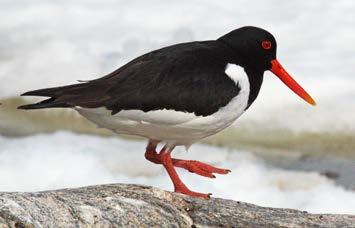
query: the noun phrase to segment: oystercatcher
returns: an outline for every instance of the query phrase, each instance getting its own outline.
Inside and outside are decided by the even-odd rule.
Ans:
[[[232,31],[216,40],[182,43],[162,48],[148,53],[136,58],[113,72],[101,78],[77,84],[59,87],[42,89],[24,93],[22,96],[43,96],[49,98],[38,103],[21,106],[18,109],[67,108],[72,108],[91,121],[102,127],[107,128],[117,133],[141,136],[149,139],[144,158],[154,163],[163,165],[167,171],[173,183],[176,192],[196,197],[209,198],[210,194],[205,194],[192,191],[187,188],[177,174],[175,167],[182,168],[199,175],[211,178],[215,178],[214,174],[227,174],[230,170],[218,168],[198,161],[176,159],[171,157],[171,153],[175,146],[182,145],[188,146],[197,141],[208,136],[213,135],[231,125],[241,114],[245,112],[254,101],[258,95],[263,79],[264,72],[269,70],[277,76],[292,90],[310,104],[315,105],[315,101],[311,97],[285,70],[276,58],[276,41],[272,34],[265,30],[257,27],[247,26]],[[156,148],[159,143],[164,143],[164,147],[158,153]]]

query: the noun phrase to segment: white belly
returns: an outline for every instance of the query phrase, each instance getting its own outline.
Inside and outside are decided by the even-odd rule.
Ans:
[[[239,94],[226,105],[210,116],[196,116],[196,114],[172,110],[158,110],[146,112],[139,110],[123,110],[111,116],[111,111],[103,107],[94,109],[78,107],[75,108],[79,113],[96,124],[101,127],[110,129],[117,133],[123,134],[136,135],[177,145],[189,145],[196,141],[219,132],[233,123],[244,111],[247,106],[249,94],[249,85],[248,78],[243,69],[237,65],[228,64],[225,72],[230,77],[241,87]]]

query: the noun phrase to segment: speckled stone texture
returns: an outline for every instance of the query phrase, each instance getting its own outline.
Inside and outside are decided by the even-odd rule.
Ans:
[[[310,214],[306,212],[288,209],[265,208],[245,203],[222,199],[214,198],[207,200],[192,198],[147,186],[118,184],[96,186],[31,193],[0,193],[0,227],[244,227],[344,227],[348,228],[355,227],[355,215],[328,215]]]

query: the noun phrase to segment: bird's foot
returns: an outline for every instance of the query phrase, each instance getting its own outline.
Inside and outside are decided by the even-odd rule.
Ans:
[[[215,178],[214,172],[216,174],[227,174],[232,171],[226,169],[218,168],[210,165],[208,164],[193,160],[188,160],[172,159],[173,163],[174,166],[188,170],[190,172],[203,176],[211,178]]]
[[[193,160],[184,160],[172,158],[172,162],[173,166],[180,168],[186,169],[187,170],[198,175],[211,178],[217,177],[213,174],[227,174],[232,171],[226,169],[218,168],[205,163]],[[150,142],[148,145],[145,155],[146,159],[154,163],[158,164],[162,164],[162,154],[158,154],[155,150],[157,145]]]
[[[183,194],[190,196],[195,197],[206,199],[210,199],[210,198],[212,194],[210,193],[204,194],[206,193],[201,193],[192,191],[187,188],[175,188],[175,189],[174,193],[175,192]]]
[[[193,160],[184,160],[176,159],[172,159],[173,166],[180,168],[186,169],[188,171],[196,174],[202,176],[211,178],[215,178],[217,177],[213,174],[227,174],[232,171],[226,169],[218,168],[210,165],[208,164]],[[154,154],[156,155],[151,155],[147,156],[146,154],[146,158],[154,163],[158,164],[162,164],[161,161],[159,154]]]
[[[175,192],[184,194],[189,196],[202,198],[205,199],[210,199],[211,193],[206,194],[192,191],[183,183],[176,172],[175,167],[183,168],[189,171],[205,177],[215,178],[214,173],[222,174],[226,174],[230,172],[230,170],[218,168],[198,161],[191,160],[187,160],[175,159],[171,158],[171,152],[173,149],[173,147],[164,146],[158,154],[156,151],[156,147],[158,142],[150,140],[146,149],[145,158],[150,161],[157,164],[162,164],[165,168],[169,175],[174,185]]]

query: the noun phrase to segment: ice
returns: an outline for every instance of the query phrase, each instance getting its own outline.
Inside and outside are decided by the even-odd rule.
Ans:
[[[172,185],[162,166],[151,163],[144,159],[145,142],[119,139],[114,137],[108,138],[95,136],[79,135],[67,132],[58,132],[60,133],[38,135],[21,138],[12,138],[0,137],[0,191],[33,191],[53,189],[108,183],[135,183],[155,186],[172,191]],[[293,208],[308,211],[314,213],[344,213],[355,214],[355,192],[336,185],[334,182],[317,173],[285,170],[268,165],[265,161],[246,151],[231,150],[203,145],[193,145],[187,154],[183,148],[177,148],[173,156],[185,159],[195,159],[232,170],[229,175],[218,175],[216,179],[212,179],[201,177],[183,170],[178,170],[182,178],[192,190],[204,192],[212,192],[213,196],[227,198],[252,203],[263,206]]]

